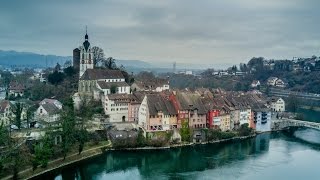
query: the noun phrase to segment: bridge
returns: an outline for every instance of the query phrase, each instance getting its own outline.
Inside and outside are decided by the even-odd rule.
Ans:
[[[272,122],[271,126],[271,130],[281,130],[290,127],[305,127],[320,130],[320,123],[314,122],[305,121],[290,119],[273,119]]]

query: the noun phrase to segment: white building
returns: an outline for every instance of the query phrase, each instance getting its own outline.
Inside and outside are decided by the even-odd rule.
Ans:
[[[252,88],[256,88],[261,85],[259,80],[256,80],[252,82],[251,85]]]
[[[167,79],[163,79],[155,78],[157,79],[153,79],[141,81],[136,81],[131,85],[131,89],[134,91],[149,91],[160,92],[171,89],[170,88],[169,81]]]
[[[254,110],[254,120],[253,118],[255,125],[255,130],[259,132],[266,132],[271,131],[271,111],[268,109],[261,109],[259,110]]]
[[[2,123],[5,127],[6,126],[10,124],[10,118],[11,118],[13,114],[12,113],[12,104],[7,100],[3,100],[1,101],[0,102],[0,126]]]
[[[82,46],[80,48],[80,69],[79,78],[81,78],[83,74],[84,74],[87,69],[92,69],[94,68],[93,57],[93,53],[92,53],[90,44],[88,40],[88,34],[86,33],[85,37],[85,41],[84,41]]]
[[[281,79],[276,77],[270,77],[269,79],[268,77],[267,84],[268,86],[272,86],[279,87],[283,88],[286,87],[286,83]]]
[[[132,96],[131,94],[110,94],[106,96],[102,96],[105,98],[102,98],[102,102],[105,114],[109,116],[109,122],[114,123],[124,122],[128,122],[128,107],[131,100]]]
[[[279,78],[275,77],[269,77],[267,81],[267,85],[271,86],[275,86],[276,80]]]
[[[240,126],[243,124],[247,123],[248,125],[250,124],[251,114],[252,113],[250,108],[245,107],[241,107],[240,110],[240,115],[239,119],[240,123]]]
[[[35,113],[35,119],[46,122],[47,123],[55,123],[60,120],[60,113],[62,109],[62,103],[57,100],[51,99],[45,99],[38,104],[40,105],[39,107]]]
[[[285,101],[281,98],[272,98],[270,104],[272,111],[279,112],[284,112],[285,110]]]
[[[97,85],[96,86],[98,91],[103,92],[104,95],[115,94],[130,94],[130,87],[127,83],[122,81],[120,82],[113,82],[97,81]],[[115,92],[112,92],[113,91]]]

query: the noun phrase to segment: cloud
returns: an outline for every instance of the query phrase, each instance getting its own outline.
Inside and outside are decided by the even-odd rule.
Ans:
[[[157,61],[161,60],[168,61],[203,63],[237,63],[246,61],[253,56],[264,56],[268,58],[291,58],[295,56],[309,56],[318,54],[320,36],[318,32],[319,27],[318,18],[320,14],[316,8],[320,6],[320,1],[312,0],[307,1],[301,0],[271,0],[267,1],[259,0],[230,0],[226,1],[214,0],[204,0],[200,1],[188,0],[166,0],[160,1],[138,0],[108,0],[104,1],[98,0],[70,0],[66,1],[58,0],[54,1],[36,0],[25,1],[12,0],[2,2],[0,9],[0,49],[8,50],[9,49],[42,53],[46,54],[71,55],[73,48],[79,46],[83,40],[85,25],[88,25],[90,43],[102,47],[110,57],[122,59],[138,59],[150,61]]]

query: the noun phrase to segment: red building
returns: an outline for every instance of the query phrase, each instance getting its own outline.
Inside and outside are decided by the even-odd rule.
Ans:
[[[178,128],[181,128],[182,126],[187,127],[189,127],[189,107],[185,107],[184,104],[180,103],[182,102],[181,98],[177,97],[177,96],[176,92],[174,92],[169,96],[169,100],[172,102],[175,109],[178,115],[177,118],[177,122]]]
[[[220,115],[220,110],[216,109],[212,109],[208,111],[207,116],[207,128],[214,128],[216,126],[220,126],[216,124],[215,124],[213,119],[216,117],[219,117]]]

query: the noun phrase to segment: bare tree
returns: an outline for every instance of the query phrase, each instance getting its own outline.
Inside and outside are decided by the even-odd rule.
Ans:
[[[93,46],[91,50],[93,53],[93,60],[95,67],[98,64],[102,63],[106,60],[105,55],[103,49],[99,48],[101,47],[94,46],[94,48]]]
[[[105,62],[105,67],[109,69],[117,69],[117,66],[115,62],[115,59],[111,57],[107,58],[107,60]]]

